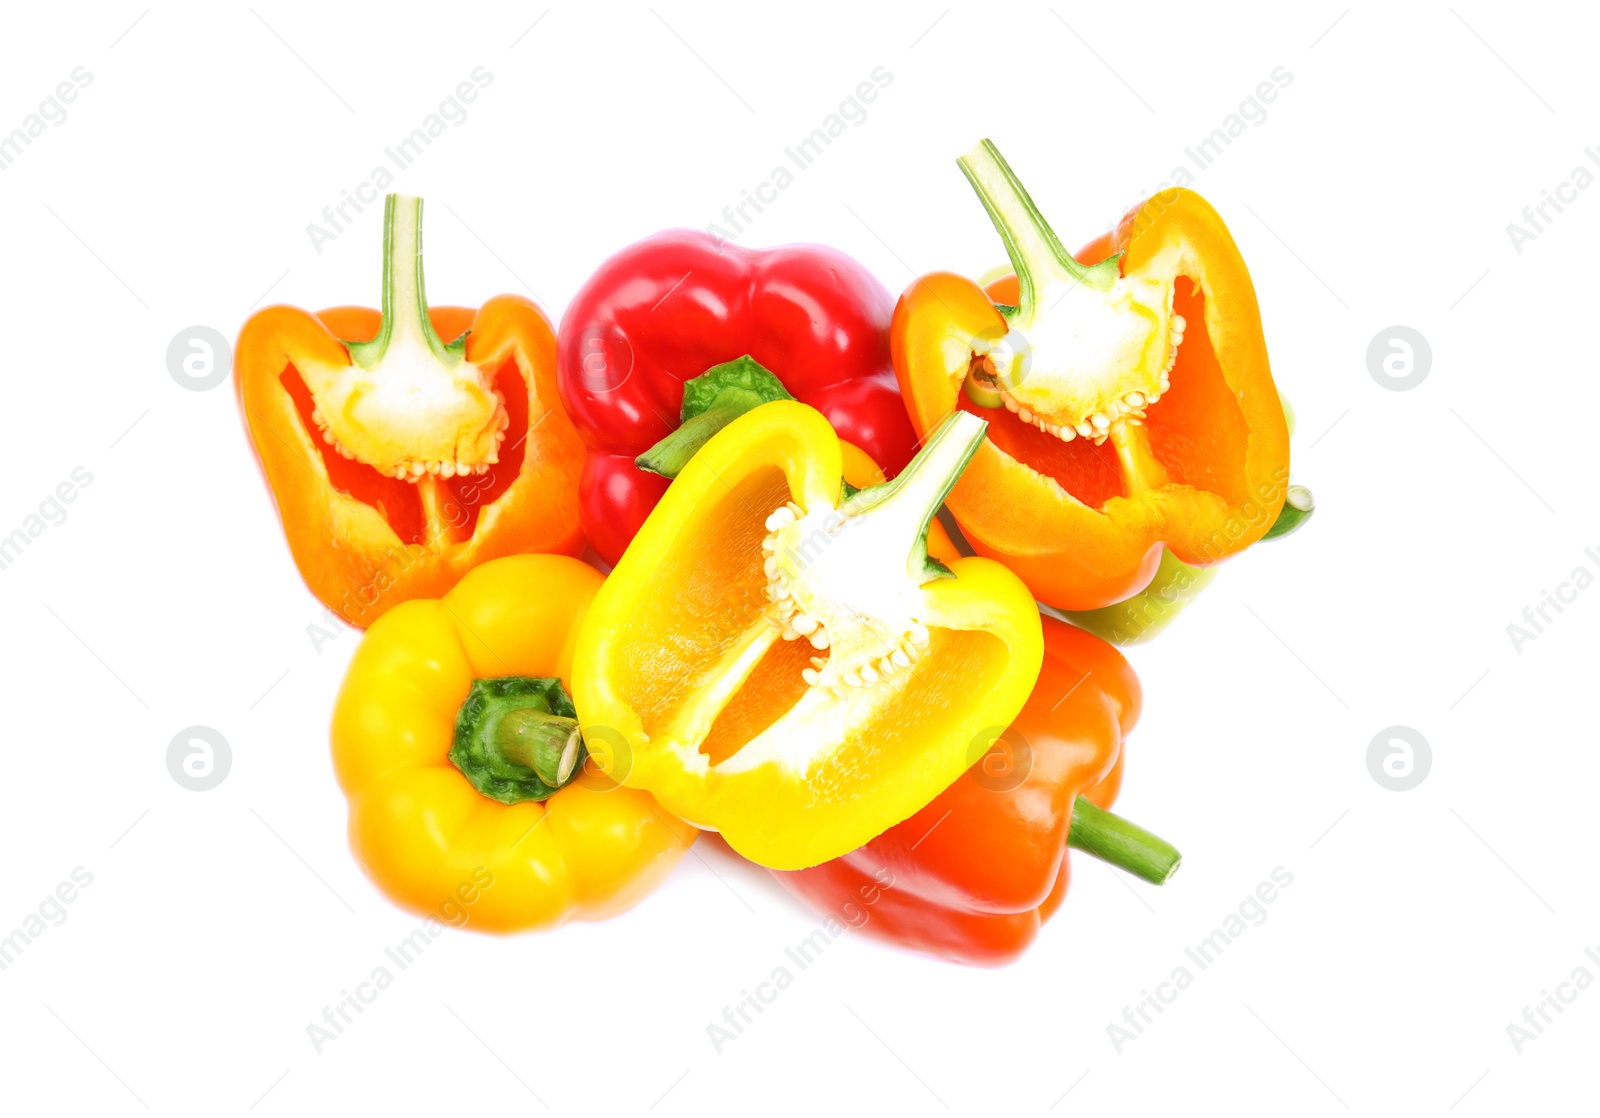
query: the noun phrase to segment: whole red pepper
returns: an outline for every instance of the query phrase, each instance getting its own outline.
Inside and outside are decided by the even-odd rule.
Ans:
[[[1153,880],[1165,880],[1177,867],[1177,851],[1107,811],[1121,786],[1123,740],[1136,723],[1141,707],[1141,685],[1127,661],[1106,641],[1045,616],[1045,657],[1039,680],[1023,710],[1003,736],[965,774],[925,808],[854,852],[807,869],[772,874],[817,913],[850,923],[858,932],[930,955],[971,965],[996,966],[1019,957],[1063,901],[1069,880],[1068,842]]]
[[[861,264],[831,248],[811,244],[748,250],[698,231],[677,229],[657,234],[618,252],[602,264],[570,303],[560,327],[557,370],[561,400],[588,450],[580,485],[580,523],[599,556],[614,565],[669,484],[666,478],[637,469],[633,460],[677,428],[684,381],[747,354],[776,375],[794,397],[824,413],[842,438],[857,445],[893,477],[914,455],[915,439],[892,368],[887,337],[895,300]]]

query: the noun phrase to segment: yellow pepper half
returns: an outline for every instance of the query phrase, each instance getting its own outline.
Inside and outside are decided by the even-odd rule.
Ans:
[[[693,842],[695,831],[669,816],[647,792],[620,787],[581,759],[583,746],[566,692],[577,629],[604,578],[575,558],[524,554],[492,561],[476,568],[441,599],[414,599],[394,607],[373,623],[354,656],[334,709],[331,744],[338,778],[350,802],[349,834],[353,850],[369,877],[397,904],[420,915],[465,914],[459,922],[488,931],[505,932],[610,917],[636,904],[663,880]]]
[[[687,463],[602,588],[581,628],[573,661],[574,701],[592,756],[608,774],[627,785],[648,790],[669,810],[700,827],[719,830],[736,851],[769,868],[800,869],[849,852],[920,809],[966,771],[1021,709],[1039,673],[1043,655],[1040,619],[1033,598],[1018,578],[990,559],[958,558],[946,566],[928,556],[929,522],[984,437],[985,423],[969,413],[955,412],[893,481],[859,490],[844,485],[842,444],[821,413],[791,400],[755,407],[722,429]]]

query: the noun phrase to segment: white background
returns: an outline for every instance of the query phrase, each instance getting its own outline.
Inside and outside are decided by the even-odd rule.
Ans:
[[[0,177],[0,298],[6,329],[0,534],[10,532],[80,465],[94,481],[0,578],[7,732],[0,798],[0,933],[20,924],[79,865],[94,881],[0,978],[0,1105],[9,1113],[424,1113],[454,1107],[600,1112],[1174,1113],[1570,1113],[1591,1103],[1600,991],[1591,987],[1518,1055],[1506,1027],[1600,948],[1595,882],[1593,679],[1600,590],[1586,591],[1519,653],[1505,629],[1600,546],[1593,492],[1595,242],[1600,189],[1589,189],[1519,254],[1505,229],[1600,146],[1591,61],[1597,27],[1574,9],[1280,5],[1232,10],[831,5],[620,10],[303,5],[266,0],[263,7],[12,7],[0,38],[0,132],[16,127],[78,65],[93,83]],[[1160,891],[1080,860],[1068,904],[1021,963],[997,972],[937,964],[848,937],[834,944],[735,1042],[716,1054],[706,1030],[816,925],[762,873],[703,843],[659,893],[621,920],[508,939],[449,934],[318,1056],[306,1030],[417,924],[375,892],[351,859],[326,739],[328,710],[357,635],[313,647],[322,610],[298,579],[228,386],[193,393],[169,376],[165,350],[180,329],[209,324],[231,339],[255,306],[376,301],[381,217],[372,209],[318,254],[305,231],[478,65],[494,83],[396,184],[429,200],[427,276],[434,301],[474,305],[502,290],[533,294],[554,316],[605,255],[660,227],[712,223],[880,65],[894,82],[744,236],[743,243],[830,242],[862,260],[895,292],[923,270],[985,271],[1002,248],[953,160],[982,135],[996,140],[1069,245],[1085,240],[1150,191],[1277,66],[1294,81],[1195,183],[1225,217],[1254,273],[1277,378],[1299,413],[1293,469],[1320,505],[1308,530],[1230,563],[1200,604],[1134,659],[1148,693],[1119,808],[1180,843],[1185,872]],[[1116,1052],[1106,1030],[1280,865],[1294,885],[1136,1041]],[[1432,345],[1431,375],[1411,392],[1386,391],[1367,372],[1367,344],[1394,323],[1419,329]],[[216,790],[187,792],[167,774],[168,741],[195,723],[225,735],[234,765]],[[1387,791],[1368,773],[1368,743],[1395,723],[1425,735],[1433,767],[1414,791]]]

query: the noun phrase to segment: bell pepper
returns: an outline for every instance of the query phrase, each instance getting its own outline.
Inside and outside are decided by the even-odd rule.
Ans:
[[[922,807],[967,769],[971,744],[984,728],[1008,722],[1020,709],[1037,677],[1042,655],[1039,615],[1028,589],[1002,565],[975,556],[940,564],[927,553],[930,520],[983,437],[984,422],[965,412],[951,417],[894,480],[858,491],[844,483],[842,443],[821,412],[781,399],[756,407],[719,430],[685,465],[600,591],[580,633],[574,659],[575,701],[592,756],[614,780],[650,791],[669,811],[702,828],[719,830],[733,849],[766,867],[801,868],[846,853]]]
[[[701,232],[681,229],[662,232],[622,250],[603,263],[570,303],[561,323],[558,374],[562,400],[588,450],[581,482],[581,521],[587,537],[603,560],[614,565],[667,487],[666,479],[635,467],[634,460],[678,427],[684,381],[747,355],[774,373],[795,398],[824,412],[841,437],[857,445],[893,476],[911,458],[916,445],[890,364],[887,336],[894,301],[884,287],[856,261],[830,248],[803,244],[765,250],[745,249]]]
[[[1158,884],[1167,881],[1179,866],[1177,850],[1108,811],[1120,790],[1124,741],[1138,720],[1142,698],[1138,679],[1122,656],[1104,641],[1054,619],[1045,618],[1043,667],[1026,705],[970,770],[919,812],[845,856],[796,872],[773,872],[777,880],[814,910],[868,936],[922,953],[971,965],[994,966],[1015,960],[1062,904],[1070,878],[1069,847],[1081,849]]]
[[[438,597],[481,561],[523,552],[578,553],[582,547],[576,502],[583,447],[559,403],[554,372],[556,343],[552,327],[537,306],[521,296],[496,296],[477,309],[427,306],[423,285],[420,199],[389,195],[385,207],[383,310],[346,306],[312,313],[288,306],[268,306],[244,323],[235,351],[236,385],[249,431],[299,570],[316,597],[354,626],[369,626],[386,608],[413,597]]]
[[[473,895],[467,920],[481,930],[505,932],[608,917],[633,906],[663,880],[695,839],[695,831],[669,816],[646,792],[620,787],[584,761],[585,749],[570,698],[572,653],[578,628],[603,580],[599,572],[571,557],[523,554],[482,564],[439,600],[413,599],[385,613],[368,629],[350,664],[336,701],[331,734],[334,766],[350,805],[349,832],[352,849],[370,879],[399,906],[430,916]]]
[[[990,436],[950,496],[949,506],[976,552],[1005,560],[1042,602],[1064,610],[1093,610],[1124,600],[1152,581],[1165,548],[1186,565],[1211,566],[1261,538],[1275,523],[1289,484],[1289,440],[1283,409],[1270,372],[1255,292],[1241,256],[1220,217],[1199,195],[1179,187],[1167,190],[1129,211],[1109,240],[1110,255],[1087,266],[1067,253],[999,152],[986,140],[959,161],[1005,242],[1016,275],[1014,304],[999,304],[972,280],[944,272],[915,280],[896,307],[891,337],[895,368],[917,432],[929,431],[954,409],[987,418]]]

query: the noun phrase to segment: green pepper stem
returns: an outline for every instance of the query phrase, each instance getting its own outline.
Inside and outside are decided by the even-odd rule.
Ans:
[[[570,779],[582,741],[577,719],[552,714],[532,708],[518,708],[507,711],[496,724],[490,740],[504,761],[532,769],[542,782],[559,789]]]
[[[740,416],[768,402],[794,399],[778,378],[748,355],[721,364],[684,383],[679,427],[634,460],[637,468],[674,480],[688,462],[716,433]]]
[[[559,678],[509,676],[474,680],[468,695],[458,710],[453,741],[448,758],[474,788],[488,798],[507,804],[544,800],[573,780],[586,754],[574,707]]]
[[[455,363],[461,356],[442,341],[430,323],[425,292],[422,256],[422,198],[391,194],[385,200],[382,321],[378,334],[370,342],[346,343],[353,361],[365,368],[375,367],[392,346],[408,348],[426,347],[440,362]]]
[[[1311,517],[1315,510],[1314,498],[1310,490],[1303,486],[1291,485],[1287,491],[1285,501],[1275,522],[1262,538],[1268,540],[1281,538],[1291,534],[1303,526]]]
[[[971,413],[959,409],[951,412],[926,440],[916,456],[893,480],[861,491],[848,498],[840,510],[850,518],[871,512],[887,539],[917,539],[909,558],[908,570],[914,580],[924,581],[942,571],[947,577],[948,569],[930,572],[926,544],[929,524],[985,439],[988,423]]]
[[[1075,801],[1068,845],[1154,884],[1165,884],[1177,870],[1181,862],[1181,853],[1169,843],[1116,814],[1099,807],[1081,795]]]
[[[1088,268],[1078,263],[1064,247],[993,142],[984,139],[957,161],[978,195],[1002,239],[1019,283],[1019,303],[1023,320],[1030,321],[1044,290],[1052,281],[1070,285],[1083,284],[1099,290],[1109,289],[1119,274],[1118,256]]]

